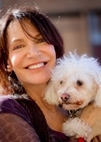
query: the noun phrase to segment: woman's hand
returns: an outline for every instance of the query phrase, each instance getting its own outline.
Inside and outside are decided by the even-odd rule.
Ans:
[[[87,124],[92,128],[92,132],[90,136],[88,137],[87,141],[91,141],[91,139],[101,134],[101,108],[97,107],[93,106],[95,105],[90,105],[86,107],[85,107],[83,111],[82,112],[81,117],[80,115],[81,121],[82,119],[85,123],[89,123]],[[100,142],[101,142],[101,140],[99,141]]]

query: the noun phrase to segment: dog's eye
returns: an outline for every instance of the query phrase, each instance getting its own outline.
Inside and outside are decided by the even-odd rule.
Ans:
[[[82,86],[83,84],[83,82],[79,80],[78,79],[76,83],[78,86]]]
[[[60,84],[63,84],[63,81],[60,81]]]

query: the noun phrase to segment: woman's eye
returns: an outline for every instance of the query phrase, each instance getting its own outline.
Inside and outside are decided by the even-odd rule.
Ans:
[[[16,45],[18,46],[14,46],[13,50],[16,50],[24,47],[24,45]]]
[[[41,39],[37,39],[36,42],[36,43],[40,43],[47,42],[43,39],[45,38],[39,38]]]

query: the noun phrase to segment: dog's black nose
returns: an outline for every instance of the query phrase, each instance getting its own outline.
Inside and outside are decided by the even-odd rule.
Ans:
[[[63,93],[61,97],[61,99],[65,104],[67,102],[70,97],[70,95],[66,93]]]

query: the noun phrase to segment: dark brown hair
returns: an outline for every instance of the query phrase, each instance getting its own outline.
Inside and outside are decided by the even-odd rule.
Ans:
[[[54,46],[56,53],[56,57],[58,58],[63,56],[64,52],[63,41],[59,33],[55,27],[46,15],[41,13],[37,9],[28,7],[26,6],[22,6],[24,7],[13,8],[13,9],[11,8],[6,11],[1,18],[0,23],[0,80],[2,80],[2,83],[4,87],[5,85],[7,89],[9,85],[8,84],[8,74],[6,70],[7,68],[8,53],[7,40],[7,28],[10,23],[14,20],[17,19],[21,25],[25,33],[28,34],[28,31],[26,31],[26,28],[24,24],[24,20],[28,20],[33,24],[43,37],[46,42],[54,45]],[[19,84],[15,74],[16,73],[12,72],[12,76],[13,80],[14,81],[18,84]],[[18,87],[15,92],[17,93]],[[14,85],[14,82],[11,83]],[[22,90],[20,93],[23,92]],[[18,92],[19,94],[19,91]]]

